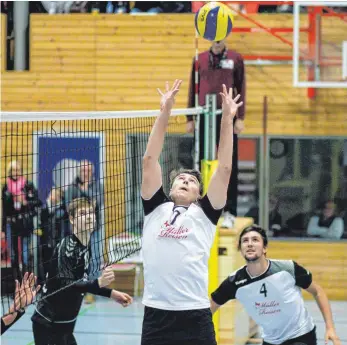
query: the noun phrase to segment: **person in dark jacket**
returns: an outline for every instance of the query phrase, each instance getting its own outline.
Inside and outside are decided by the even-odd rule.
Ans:
[[[106,268],[98,279],[88,280],[90,249],[89,241],[95,226],[95,209],[94,204],[89,198],[77,198],[70,203],[68,211],[72,229],[72,234],[62,239],[55,249],[53,255],[43,288],[41,298],[32,317],[35,345],[46,345],[50,344],[69,345],[77,344],[73,334],[76,321],[82,302],[84,293],[88,292],[97,295],[110,298],[121,304],[125,307],[132,303],[132,298],[126,294],[106,287],[115,279],[113,268]]]
[[[241,54],[233,50],[227,48],[224,40],[220,41],[214,42],[209,50],[201,53],[198,57],[198,106],[204,106],[207,94],[217,94],[217,109],[221,109],[222,99],[220,95],[222,91],[222,85],[226,84],[227,90],[232,89],[235,95],[240,94],[239,101],[243,103],[234,119],[233,158],[233,167],[228,188],[228,196],[226,205],[224,209],[222,227],[227,228],[233,227],[237,210],[238,182],[238,135],[244,130],[246,87],[246,78],[243,58]],[[194,62],[191,74],[188,103],[188,107],[195,107],[195,73]],[[200,143],[200,162],[204,157],[204,145],[205,141],[204,134],[204,116],[200,116],[200,125],[199,129]],[[216,147],[219,142],[220,127],[222,115],[216,115]],[[187,131],[191,133],[194,132],[195,123],[193,116],[187,116]]]
[[[6,182],[2,190],[3,221],[2,226],[3,230],[6,234],[6,240],[9,247],[13,272],[15,278],[19,276],[19,272],[22,268],[22,272],[26,271],[29,265],[30,249],[31,237],[33,232],[38,226],[37,218],[39,207],[42,205],[39,199],[37,190],[32,182],[23,175],[21,166],[18,161],[11,161],[8,166]],[[19,249],[18,242],[19,238],[21,242],[23,265],[19,263]]]

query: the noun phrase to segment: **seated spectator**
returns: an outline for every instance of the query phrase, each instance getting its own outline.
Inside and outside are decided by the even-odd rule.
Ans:
[[[282,217],[280,213],[279,212],[279,199],[274,195],[270,195],[269,202],[269,223],[270,235],[275,237],[277,236],[281,236],[282,222]],[[245,215],[245,217],[249,217],[253,218],[255,223],[259,225],[259,207],[257,206],[253,206]]]
[[[308,225],[307,234],[311,236],[316,236],[321,238],[330,239],[340,239],[342,236],[344,230],[344,226],[342,218],[336,216],[335,209],[335,205],[333,201],[329,200],[324,204],[324,208],[322,211],[321,215],[311,217]]]

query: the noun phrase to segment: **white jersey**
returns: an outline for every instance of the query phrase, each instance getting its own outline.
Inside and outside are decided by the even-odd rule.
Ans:
[[[207,196],[201,198],[200,205],[192,204],[188,207],[176,206],[168,200],[161,187],[150,200],[143,200],[145,214],[143,232],[142,248],[144,268],[144,288],[143,305],[159,309],[177,311],[210,308],[208,292],[208,263],[211,247],[213,243],[217,223],[222,211],[213,209]]]
[[[314,326],[313,320],[304,306],[304,301],[301,294],[301,288],[305,289],[309,287],[312,281],[312,274],[292,260],[269,260],[269,265],[267,270],[259,276],[255,277],[250,276],[245,266],[235,272],[224,281],[212,295],[213,301],[221,305],[232,299],[236,299],[240,301],[248,313],[252,318],[262,329],[262,336],[265,341],[272,344],[281,344],[287,340],[295,338],[305,334],[313,330]]]

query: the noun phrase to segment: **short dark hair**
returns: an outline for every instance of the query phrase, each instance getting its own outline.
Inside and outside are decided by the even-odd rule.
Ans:
[[[265,247],[267,247],[268,243],[268,238],[265,230],[258,225],[256,224],[252,224],[254,225],[245,228],[240,234],[238,244],[238,250],[242,249],[241,248],[241,241],[243,236],[248,233],[252,231],[254,231],[260,234],[263,239],[264,248]]]
[[[85,197],[80,197],[82,198],[76,198],[71,201],[68,207],[68,213],[70,217],[75,218],[76,215],[78,210],[82,208],[86,208],[93,207],[94,211],[95,209],[95,205],[94,201],[89,198]]]
[[[203,184],[202,177],[200,171],[199,171],[195,169],[187,169],[181,168],[177,170],[173,170],[170,174],[170,188],[172,188],[172,186],[176,178],[181,174],[189,174],[193,176],[198,180],[200,187],[200,194],[204,193],[203,192]]]

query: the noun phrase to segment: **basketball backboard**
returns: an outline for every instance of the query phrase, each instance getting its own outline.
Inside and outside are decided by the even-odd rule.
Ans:
[[[293,83],[294,87],[314,88],[347,88],[347,1],[297,1],[294,3],[293,22]]]

